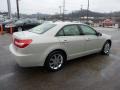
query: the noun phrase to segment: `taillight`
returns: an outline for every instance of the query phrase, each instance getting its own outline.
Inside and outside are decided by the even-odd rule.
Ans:
[[[20,48],[24,48],[28,46],[32,41],[32,39],[18,40],[20,39],[14,39],[14,45]]]

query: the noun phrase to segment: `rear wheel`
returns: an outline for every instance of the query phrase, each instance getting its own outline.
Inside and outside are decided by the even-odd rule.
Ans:
[[[52,71],[57,71],[63,68],[63,67],[65,63],[65,55],[60,51],[57,51],[50,53],[47,58],[45,64],[45,68],[46,66],[47,70]]]
[[[102,54],[105,55],[109,55],[111,46],[110,42],[107,41],[104,45],[102,50]]]

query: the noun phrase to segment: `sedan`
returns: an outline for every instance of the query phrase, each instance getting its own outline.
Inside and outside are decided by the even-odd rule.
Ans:
[[[48,69],[47,70],[53,71],[57,71],[61,69],[62,69],[66,62],[66,61],[70,60],[84,56],[95,53],[101,52],[101,54],[105,55],[109,55],[111,46],[112,45],[111,36],[105,34],[101,34],[91,27],[85,24],[80,23],[66,22],[56,22],[52,23],[45,23],[36,27],[31,29],[31,30],[21,32],[17,32],[13,34],[13,41],[9,48],[12,53],[15,57],[16,58],[16,62],[22,67],[44,66]]]

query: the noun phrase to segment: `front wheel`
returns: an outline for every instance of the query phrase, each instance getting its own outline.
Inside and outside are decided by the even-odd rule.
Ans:
[[[104,45],[102,50],[102,54],[105,55],[109,55],[111,46],[110,42],[107,41]]]
[[[50,53],[47,58],[45,64],[45,68],[46,66],[47,70],[51,71],[55,72],[53,71],[57,71],[61,69],[62,69],[63,65],[64,67],[65,60],[65,56],[62,52],[58,51],[56,51],[51,53]]]

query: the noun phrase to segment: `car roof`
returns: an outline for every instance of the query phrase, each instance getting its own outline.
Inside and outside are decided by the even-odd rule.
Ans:
[[[62,25],[62,26],[66,25],[79,24],[84,24],[80,22],[66,22],[60,21],[58,22],[53,22],[53,24]],[[85,23],[84,25],[86,25]]]

